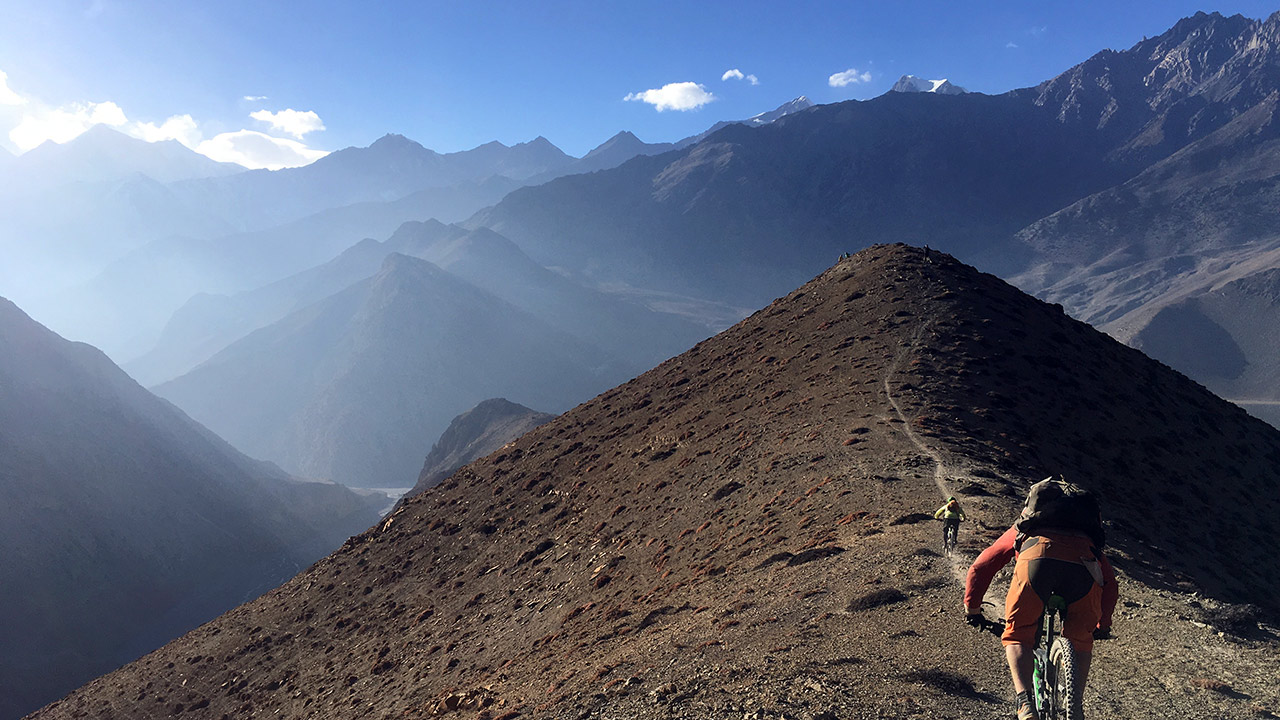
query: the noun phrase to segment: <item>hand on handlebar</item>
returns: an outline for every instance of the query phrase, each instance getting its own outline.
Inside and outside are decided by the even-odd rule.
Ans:
[[[988,631],[998,635],[1003,632],[1005,625],[1004,620],[989,620],[980,612],[978,613],[970,613],[966,615],[966,623],[970,626],[982,631]]]

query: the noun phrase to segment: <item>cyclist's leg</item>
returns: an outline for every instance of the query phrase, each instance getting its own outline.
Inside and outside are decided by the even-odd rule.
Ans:
[[[1091,582],[1091,587],[1083,597],[1068,606],[1062,629],[1063,636],[1070,640],[1075,651],[1077,662],[1077,679],[1081,688],[1085,688],[1091,662],[1094,639],[1092,633],[1101,615],[1101,587]]]
[[[1005,644],[1006,658],[1010,671],[1015,693],[1032,692],[1032,681],[1034,657],[1032,645],[1014,642]]]
[[[1006,657],[1016,692],[1029,692],[1032,688],[1033,648],[1044,604],[1028,581],[1029,558],[1023,553],[1018,556],[1006,602],[1005,612],[1006,624],[1001,638],[1006,650]]]
[[[1092,654],[1091,651],[1081,651],[1076,649],[1076,662],[1077,680],[1081,689],[1087,687],[1087,680],[1091,663]]]
[[[1046,597],[1051,593],[1061,596],[1067,604],[1060,630],[1062,636],[1070,641],[1075,654],[1075,683],[1080,693],[1085,687],[1090,666],[1093,641],[1092,633],[1101,615],[1101,589],[1087,568],[1077,561],[1091,553],[1090,543],[1086,539],[1070,538],[1043,538],[1031,551],[1019,556],[1020,562],[1026,555],[1028,583],[1039,596]]]

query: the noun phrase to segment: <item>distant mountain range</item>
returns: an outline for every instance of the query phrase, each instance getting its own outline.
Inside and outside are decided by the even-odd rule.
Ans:
[[[734,125],[741,125],[749,127],[761,127],[772,123],[782,118],[813,107],[813,103],[806,96],[800,96],[770,111],[758,114],[747,119],[734,121],[720,121],[712,125],[708,130],[677,142],[673,146],[678,149],[684,149],[703,141],[708,137],[722,129]]]
[[[144,390],[94,348],[64,340],[38,324],[7,300],[0,299],[0,538],[5,558],[0,564],[0,635],[0,717],[15,717],[55,699],[93,677],[129,661],[230,608],[274,587],[377,520],[385,496],[360,497],[339,485],[299,481],[272,465],[247,458],[179,411]]]
[[[244,232],[286,224],[326,210],[362,203],[395,201],[425,189],[474,185],[495,176],[520,181],[564,167],[574,160],[543,138],[509,147],[495,141],[464,152],[440,154],[400,135],[388,134],[366,148],[347,148],[332,153],[308,165],[274,171],[256,170],[229,177],[206,178],[175,184],[174,192],[187,202],[213,208],[217,215],[232,218]]]
[[[175,315],[154,351],[127,366],[130,372],[187,411],[251,454],[277,461],[292,471],[364,486],[393,487],[414,476],[423,451],[453,415],[493,394],[502,394],[559,411],[704,339],[713,329],[669,312],[659,312],[624,298],[592,289],[534,263],[508,240],[487,229],[471,230],[430,221],[405,224],[384,243],[366,239],[330,262],[250,292],[229,296],[198,295]],[[411,257],[430,261],[428,274],[398,286],[396,296],[359,289],[392,269],[410,275]],[[368,363],[381,355],[403,358],[400,364]],[[340,388],[353,377],[362,378],[349,391]],[[387,327],[388,331],[369,336],[370,327]],[[411,363],[436,358],[417,370]],[[366,308],[352,318],[354,302]],[[260,407],[269,395],[271,411]],[[397,396],[390,409],[381,403]]]
[[[247,291],[331,259],[361,238],[385,237],[407,220],[441,218],[447,221],[460,220],[477,209],[500,199],[519,183],[497,176],[478,183],[422,190],[393,201],[363,203],[327,210],[291,223],[262,230],[201,239],[175,236],[148,244],[113,263],[92,280],[60,295],[46,314],[64,326],[82,328],[82,334],[119,357],[134,358],[150,350],[171,314],[196,293],[231,293]]]
[[[65,145],[47,144],[23,156],[31,167],[44,169],[40,182],[14,180],[8,191],[0,194],[0,219],[9,230],[0,236],[0,249],[15,261],[0,269],[0,289],[20,298],[42,320],[68,336],[93,343],[124,362],[148,351],[170,314],[195,293],[230,293],[249,290],[324,262],[364,237],[382,238],[406,220],[461,221],[521,185],[541,183],[562,175],[607,170],[639,155],[657,154],[696,142],[700,135],[674,144],[647,144],[623,132],[576,160],[542,138],[508,147],[495,141],[467,151],[440,154],[400,135],[387,135],[366,148],[346,148],[301,168],[251,171],[215,164],[173,142],[156,147],[101,126]],[[757,125],[809,105],[802,97],[770,112],[740,122]]]
[[[1128,340],[1138,337],[1147,321],[1167,305],[1215,292],[1229,283],[1277,266],[1274,109],[1280,89],[1279,15],[1262,21],[1200,13],[1125,51],[1105,51],[1039,86],[996,96],[910,92],[815,108],[759,128],[727,127],[679,153],[635,160],[602,176],[568,177],[517,191],[465,222],[468,227],[490,227],[508,236],[539,262],[587,273],[598,282],[622,282],[758,306],[803,280],[839,254],[875,242],[902,241],[942,248],[1003,276]],[[1246,354],[1247,369],[1229,377],[1205,375],[1148,337],[1144,346],[1237,400],[1280,400],[1280,387],[1263,379],[1280,375],[1276,353]],[[1231,355],[1255,344],[1251,338],[1271,335],[1280,313],[1251,303],[1257,313],[1230,333],[1214,320],[1232,343],[1197,341]],[[1218,315],[1239,314],[1218,302]],[[1202,318],[1187,333],[1210,327]]]
[[[0,187],[9,192],[19,189],[62,187],[76,183],[91,183],[117,181],[135,175],[143,175],[155,182],[163,184],[198,178],[223,177],[244,173],[247,169],[234,163],[218,162],[193,152],[175,140],[148,142],[127,136],[105,125],[94,125],[83,134],[63,144],[47,142],[13,159],[9,174],[0,181]]]
[[[1105,158],[1107,149],[1092,132],[1063,124],[1035,105],[1014,96],[889,93],[874,100],[816,107],[756,128],[732,124],[679,153],[637,158],[607,173],[563,177],[540,186],[519,189],[464,223],[468,227],[489,227],[511,238],[538,262],[585,273],[598,282],[622,282],[757,307],[794,286],[840,254],[877,241],[904,241],[948,248],[1006,271],[1017,268],[1025,258],[1011,255],[1013,232],[1083,196],[1113,184],[1118,171]]]
[[[429,262],[392,252],[375,274],[242,338],[184,376],[158,386],[154,390],[249,454],[273,459],[292,471],[360,487],[401,487],[419,474],[425,449],[446,429],[450,419],[487,397],[506,397],[527,405],[561,411],[636,373],[640,369],[586,343]]]

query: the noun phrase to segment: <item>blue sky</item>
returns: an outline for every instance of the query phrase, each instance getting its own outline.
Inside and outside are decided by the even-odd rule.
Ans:
[[[225,0],[4,0],[0,19],[0,147],[17,153],[46,138],[65,140],[97,120],[145,139],[172,137],[212,155],[268,166],[296,164],[348,145],[366,146],[387,132],[400,133],[441,152],[464,150],[493,139],[512,144],[543,135],[570,154],[580,155],[624,128],[651,142],[675,140],[701,131],[718,120],[749,117],[803,94],[818,103],[875,97],[904,74],[947,79],[969,89],[993,94],[1041,82],[1104,48],[1124,49],[1200,10],[1262,18],[1279,8],[1250,0],[1224,1],[1212,6],[1177,0],[1114,2],[1032,0],[974,3],[934,0],[898,2],[701,2],[642,3],[533,0],[442,2],[284,2]]]

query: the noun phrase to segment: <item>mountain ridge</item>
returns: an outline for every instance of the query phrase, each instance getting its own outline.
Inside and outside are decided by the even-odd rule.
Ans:
[[[180,406],[237,446],[302,474],[331,478],[356,487],[403,487],[420,472],[423,450],[445,430],[449,419],[487,397],[504,396],[525,404],[559,410],[584,399],[633,372],[631,367],[425,260],[391,252],[377,273],[239,339],[187,374],[154,388],[156,393]]]
[[[979,718],[1004,709],[1008,675],[997,641],[966,629],[959,607],[961,564],[942,559],[929,513],[949,492],[962,498],[969,516],[960,551],[970,557],[1013,522],[1030,481],[1058,471],[1101,494],[1125,601],[1112,646],[1100,646],[1090,683],[1109,692],[1086,700],[1095,717],[1154,718],[1198,711],[1237,717],[1253,703],[1280,702],[1272,686],[1274,648],[1254,656],[1192,620],[1217,611],[1222,600],[1257,601],[1275,613],[1275,577],[1257,563],[1278,523],[1280,499],[1256,490],[1275,480],[1280,433],[1138,353],[998,280],[930,250],[877,245],[852,256],[729,330],[474,462],[279,589],[43,710],[36,718],[182,712],[197,717],[257,713],[286,717],[472,713],[570,718],[586,712],[652,719],[687,709],[709,718],[815,713],[862,718],[911,711]],[[1220,693],[1170,694],[1205,674],[1228,677],[1244,700]],[[1166,674],[1155,683],[1137,669],[1161,661]]]

